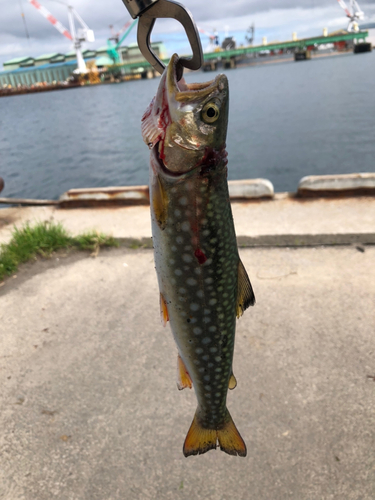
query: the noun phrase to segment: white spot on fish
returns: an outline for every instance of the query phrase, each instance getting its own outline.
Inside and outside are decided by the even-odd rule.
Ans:
[[[211,391],[211,386],[210,385],[206,385],[204,386],[205,390],[210,391]]]
[[[207,278],[204,280],[206,284],[210,284],[213,283],[213,279],[209,277],[210,278]]]
[[[196,294],[199,298],[203,298],[204,296],[204,292],[202,290],[198,290]]]
[[[192,262],[193,259],[191,255],[187,254],[183,254],[182,258],[184,262],[188,263]]]
[[[206,337],[202,339],[202,344],[209,344],[212,340],[210,337]]]
[[[217,302],[217,300],[213,298],[214,299],[210,299],[209,301],[209,305],[215,305]]]
[[[184,294],[186,293],[186,289],[182,287],[180,288],[179,289],[179,293]]]
[[[205,381],[209,382],[210,381],[210,377],[211,376],[207,375],[203,377]]]
[[[217,352],[217,348],[216,347],[212,347],[211,349],[210,347],[210,352],[214,353]]]
[[[188,203],[188,198],[184,196],[179,199],[179,204],[183,206],[186,206]]]
[[[184,240],[182,236],[178,236],[176,238],[176,242],[179,244],[181,244],[185,241]]]
[[[210,232],[209,230],[204,230],[202,233],[203,236],[209,236]]]
[[[216,362],[220,362],[221,360],[221,356],[217,356],[214,358]]]
[[[222,370],[223,369],[219,367],[214,370],[217,372],[221,372]]]
[[[195,268],[194,272],[198,275],[201,275],[202,272],[200,268]]]
[[[208,332],[214,332],[218,329],[217,328],[216,326],[210,326],[208,330],[210,331]]]
[[[211,322],[211,318],[209,317],[204,317],[203,319],[203,323],[207,324],[207,323]]]
[[[198,354],[202,354],[204,352],[202,348],[198,348],[194,351]]]
[[[204,315],[208,315],[211,314],[211,310],[209,309],[204,309]]]
[[[205,218],[201,220],[201,224],[203,225],[206,225],[208,222],[209,221]]]
[[[175,260],[173,259],[169,259],[169,263],[172,265],[175,264]]]
[[[213,261],[212,260],[211,258],[208,258],[204,265],[207,266],[211,265]]]
[[[193,278],[188,278],[186,282],[188,285],[193,286],[197,284],[197,280]]]
[[[207,361],[209,359],[209,355],[206,355],[201,358],[205,361]]]
[[[202,333],[202,329],[200,327],[196,327],[193,329],[193,333],[196,335],[200,335]]]
[[[190,309],[193,311],[198,311],[200,308],[199,304],[195,303],[191,303],[190,305]]]
[[[177,251],[177,247],[173,245],[171,248],[171,249],[173,252]]]
[[[174,272],[177,276],[181,276],[183,274],[181,270],[180,269],[176,269]]]
[[[190,223],[188,221],[184,221],[181,225],[181,229],[186,232],[190,230]]]
[[[180,217],[181,215],[181,211],[178,209],[177,208],[174,212],[174,214],[176,217]]]

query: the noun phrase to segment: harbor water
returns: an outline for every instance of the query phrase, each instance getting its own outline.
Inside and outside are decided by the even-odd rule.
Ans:
[[[253,65],[226,71],[230,87],[230,110],[227,146],[229,157],[229,179],[266,178],[273,183],[276,191],[296,191],[299,179],[306,175],[374,172],[375,165],[375,54],[370,53],[316,58],[311,61]],[[5,180],[5,187],[0,196],[48,199],[56,199],[65,191],[72,188],[117,186],[148,184],[149,152],[140,135],[140,120],[160,81],[154,79],[0,98],[0,176]],[[186,75],[187,82],[212,79],[216,74],[199,72]]]

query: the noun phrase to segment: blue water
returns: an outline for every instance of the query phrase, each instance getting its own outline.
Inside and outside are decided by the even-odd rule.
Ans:
[[[297,63],[267,64],[245,67],[227,71],[230,87],[230,111],[227,144],[229,156],[229,179],[268,178],[274,185],[276,191],[295,191],[301,177],[307,175],[375,171],[375,54],[371,53],[320,58]],[[37,94],[0,98],[0,176],[5,180],[5,187],[0,196],[56,199],[69,188],[148,184],[149,152],[140,135],[140,118],[156,90],[159,80],[155,79]],[[204,81],[213,77],[214,73],[187,74],[187,81]]]

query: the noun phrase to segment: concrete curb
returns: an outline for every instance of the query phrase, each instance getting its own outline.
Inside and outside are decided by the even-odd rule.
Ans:
[[[149,188],[145,185],[140,186],[93,188],[72,189],[62,194],[58,203],[61,208],[92,207],[97,206],[134,205],[145,204],[149,204]],[[228,181],[230,200],[245,200],[269,198],[273,198],[274,194],[274,189],[272,183],[265,179],[246,179],[248,180]]]
[[[330,196],[345,195],[343,196],[354,195],[366,195],[375,194],[375,173],[354,173],[350,174],[313,176],[306,176],[301,179],[298,186],[298,196],[307,197]]]
[[[356,233],[350,234],[300,234],[296,235],[290,234],[250,236],[237,236],[237,243],[239,248],[262,247],[303,247],[326,246],[371,245],[375,245],[375,233],[368,233],[364,234]],[[119,242],[121,246],[132,249],[153,249],[152,237],[145,238],[116,238]]]
[[[273,185],[269,180],[265,179],[251,179],[247,180],[228,181],[230,199],[233,200],[255,199],[266,198],[274,198],[274,189]]]

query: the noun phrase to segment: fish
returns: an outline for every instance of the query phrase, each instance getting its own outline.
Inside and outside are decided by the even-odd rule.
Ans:
[[[229,455],[247,456],[246,445],[235,425],[226,404],[228,389],[235,389],[237,382],[232,369],[236,321],[255,300],[253,289],[246,271],[239,257],[228,189],[226,140],[229,104],[229,90],[227,77],[221,73],[211,82],[187,84],[184,78],[178,81],[179,56],[175,53],[163,73],[155,96],[143,115],[141,125],[143,139],[150,149],[150,173],[149,186],[154,257],[160,294],[160,313],[164,327],[169,321],[177,349],[177,389],[194,388],[198,404],[194,417],[183,446],[183,452],[186,457],[205,453],[218,447]]]

